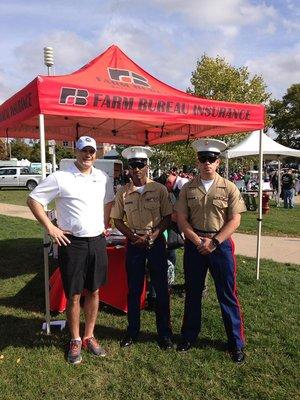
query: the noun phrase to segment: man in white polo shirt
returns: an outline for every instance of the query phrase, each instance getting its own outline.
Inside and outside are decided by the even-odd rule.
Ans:
[[[107,265],[106,241],[103,233],[109,222],[110,211],[114,197],[113,187],[107,175],[103,172],[93,167],[96,157],[97,146],[95,140],[87,136],[83,136],[76,142],[76,160],[67,171],[58,171],[50,175],[35,188],[30,194],[27,203],[34,215],[59,247],[59,261],[64,290],[68,300],[67,315],[71,338],[68,356],[68,361],[72,364],[78,364],[82,361],[81,352],[82,347],[97,356],[105,356],[106,352],[98,343],[93,334],[98,311],[99,299],[99,287],[106,283]],[[44,211],[44,207],[54,199],[56,203],[57,221],[57,227],[51,222]],[[80,299],[83,289],[87,290],[84,303],[85,329],[82,341],[80,334]]]

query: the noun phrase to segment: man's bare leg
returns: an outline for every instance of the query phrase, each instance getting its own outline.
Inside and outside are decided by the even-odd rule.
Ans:
[[[99,305],[99,290],[95,290],[97,291],[91,292],[88,291],[85,297],[84,307],[85,323],[85,330],[84,334],[83,339],[92,337],[93,335],[94,329],[97,317]]]
[[[75,339],[80,337],[80,299],[81,295],[79,294],[75,294],[68,300],[67,311],[67,318],[69,326],[71,337],[71,339]]]

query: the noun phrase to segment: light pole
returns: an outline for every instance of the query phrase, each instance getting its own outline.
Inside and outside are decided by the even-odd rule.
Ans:
[[[49,257],[48,259],[50,244],[50,238],[46,230],[44,229],[43,247],[44,251],[44,275],[45,297],[45,310],[46,308],[45,317],[46,321],[43,325],[43,330],[45,324],[45,330],[48,335],[51,333],[50,310],[49,280]],[[39,114],[40,145],[41,155],[42,176],[44,180],[46,176],[46,165],[45,142],[45,131],[44,114]],[[51,68],[54,64],[53,53],[53,47],[44,47],[44,63],[48,69],[48,76],[51,72]],[[47,206],[44,207],[45,212],[49,214],[47,210]],[[51,150],[55,150],[53,146]],[[55,164],[53,168],[55,172]]]
[[[53,75],[52,72],[52,68],[54,64],[54,55],[53,48],[51,47],[44,47],[44,64],[47,66],[48,70],[48,75]]]

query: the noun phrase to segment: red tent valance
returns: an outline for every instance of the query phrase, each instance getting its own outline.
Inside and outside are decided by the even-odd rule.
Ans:
[[[203,136],[222,135],[230,133],[252,131],[264,127],[264,106],[260,105],[224,102],[202,99],[171,87],[153,77],[128,58],[118,47],[113,45],[102,54],[73,74],[61,76],[39,76],[0,106],[0,136],[39,138],[38,117],[40,113],[45,114],[45,131],[47,139],[74,140],[79,136],[88,134],[95,137],[98,142],[133,144],[156,144]]]

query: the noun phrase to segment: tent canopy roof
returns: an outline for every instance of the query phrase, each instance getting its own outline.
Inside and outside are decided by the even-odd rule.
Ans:
[[[158,80],[145,71],[124,54],[117,46],[113,45],[102,54],[77,71],[68,75],[58,76],[39,76],[0,106],[0,136],[39,138],[38,114],[45,114],[46,139],[73,140],[82,135],[89,135],[102,142],[130,144],[156,144],[196,137],[219,135],[261,129],[264,125],[264,106],[251,104],[233,103],[203,99],[178,90]]]
[[[259,155],[259,139],[260,131],[254,131],[242,141],[240,143],[224,152],[225,157],[230,159],[232,158]],[[282,145],[278,143],[272,139],[264,133],[262,135],[262,151],[264,155],[275,156],[280,157],[300,157],[300,150],[296,150]]]

